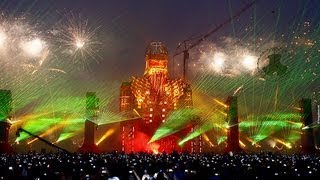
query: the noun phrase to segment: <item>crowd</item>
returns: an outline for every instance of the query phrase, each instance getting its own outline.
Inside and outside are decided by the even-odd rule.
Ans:
[[[142,153],[130,154],[118,153],[96,154],[71,154],[63,153],[49,154],[30,153],[26,154],[0,154],[0,179],[100,179],[105,179],[114,180],[121,179],[137,180],[160,179],[171,179],[175,180],[186,179],[198,179],[196,180],[209,179],[268,179],[278,177],[285,179],[293,177],[293,179],[313,178],[320,177],[320,156],[314,155],[293,154],[289,155],[269,153],[247,154],[242,153],[238,154],[180,154],[176,153],[168,154],[164,153],[160,154],[150,154]]]

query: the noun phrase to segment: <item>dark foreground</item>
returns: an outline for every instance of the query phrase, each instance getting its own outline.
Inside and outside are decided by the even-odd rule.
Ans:
[[[315,179],[320,176],[320,156],[316,155],[284,155],[268,153],[252,154],[228,154],[224,155],[208,154],[161,154],[157,155],[147,154],[129,154],[129,155],[117,153],[99,154],[38,154],[30,153],[28,154],[22,154],[10,155],[4,154],[0,155],[0,179],[100,179],[133,179],[172,179],[176,180],[185,179],[269,179],[273,179],[278,177],[282,179]]]

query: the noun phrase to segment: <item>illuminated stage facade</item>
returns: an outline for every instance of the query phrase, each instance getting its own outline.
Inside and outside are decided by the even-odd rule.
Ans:
[[[192,91],[189,84],[181,79],[170,79],[168,69],[168,63],[169,59],[168,54],[168,50],[162,42],[151,42],[146,50],[145,57],[145,69],[143,77],[134,77],[128,82],[122,83],[120,90],[120,111],[126,114],[129,119],[133,117],[133,120],[126,121],[121,123],[122,133],[122,150],[126,152],[131,152],[146,151],[150,152],[165,151],[169,152],[175,150],[182,150],[182,148],[178,146],[179,133],[164,138],[152,143],[148,143],[154,133],[162,123],[165,123],[165,120],[169,113],[174,110],[180,108],[192,108],[193,104],[192,99]],[[185,132],[179,132],[184,134],[189,132],[191,128],[186,128]],[[185,149],[189,148],[186,145]]]

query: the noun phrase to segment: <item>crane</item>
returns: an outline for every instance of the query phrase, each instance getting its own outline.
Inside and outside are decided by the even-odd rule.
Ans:
[[[187,67],[186,62],[189,58],[189,50],[197,46],[206,39],[213,34],[229,23],[233,21],[232,20],[240,16],[241,15],[255,4],[258,0],[253,0],[252,2],[248,3],[235,14],[231,17],[226,20],[207,33],[203,35],[194,42],[193,43],[189,43],[190,39],[185,39],[181,44],[180,42],[177,48],[178,52],[175,53],[173,57],[174,57],[183,53],[183,80],[186,81],[187,72],[186,71]]]
[[[42,138],[41,137],[30,132],[29,131],[22,128],[19,128],[16,133],[17,137],[21,136],[20,135],[20,132],[23,132],[31,136],[32,137],[36,138],[48,145],[59,150],[68,154],[70,154],[72,153],[67,150],[52,143]]]

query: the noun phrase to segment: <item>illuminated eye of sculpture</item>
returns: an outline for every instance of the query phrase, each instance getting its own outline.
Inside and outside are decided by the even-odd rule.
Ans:
[[[178,95],[179,94],[179,90],[177,89],[174,90],[174,95]]]

